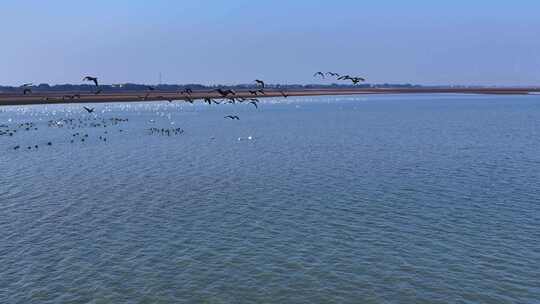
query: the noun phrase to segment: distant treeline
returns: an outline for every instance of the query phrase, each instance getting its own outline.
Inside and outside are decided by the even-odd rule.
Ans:
[[[292,90],[311,89],[336,89],[341,88],[345,89],[360,88],[417,88],[423,86],[410,84],[367,84],[353,85],[331,84],[327,85],[315,84],[302,85],[298,84],[269,84],[265,87],[269,89]],[[212,90],[218,88],[228,88],[238,90],[254,88],[256,84],[222,85],[212,85],[210,86],[198,84],[185,84],[179,85],[161,84],[159,85],[151,85],[157,90],[174,92],[183,90],[187,88],[194,90]],[[62,84],[56,85],[40,84],[31,87],[33,92],[65,92],[69,91],[84,92],[93,92],[97,89],[94,85],[84,84],[79,85],[71,84]],[[101,85],[98,87],[104,91],[113,92],[119,92],[142,91],[147,90],[149,85],[127,83],[125,84]],[[0,86],[0,92],[7,93],[13,93],[21,91],[23,87],[4,86]]]

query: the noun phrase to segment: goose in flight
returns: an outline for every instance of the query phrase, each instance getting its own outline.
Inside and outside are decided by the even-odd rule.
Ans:
[[[236,92],[230,89],[229,90],[225,90],[218,88],[220,89],[213,90],[219,93],[222,97],[227,97],[229,95],[236,95]]]
[[[227,115],[229,116],[225,116],[224,118],[234,120],[240,120],[239,116],[233,115]]]
[[[250,101],[249,104],[253,104],[255,107],[256,108],[258,109],[258,101]]]
[[[97,77],[87,76],[83,78],[83,81],[95,82],[93,83],[97,86],[99,86],[98,82],[98,78]]]
[[[95,109],[93,108],[89,108],[85,106],[82,107],[89,113],[93,113]]]
[[[322,72],[317,72],[312,76],[315,77],[319,76],[324,79],[325,78],[325,74]]]
[[[326,72],[326,75],[334,77],[340,77],[340,74],[332,72]]]
[[[265,88],[265,82],[261,80],[257,79],[254,81],[263,88]]]
[[[352,77],[349,75],[340,76],[340,77],[336,79],[341,80],[350,80],[354,83],[352,84],[358,84],[360,82],[364,82],[365,80],[365,78],[359,77]]]
[[[365,80],[364,78],[360,77],[354,77],[350,79],[353,83],[354,84],[356,85],[357,84],[360,82],[364,82]]]
[[[185,101],[190,103],[191,104],[195,103],[194,102],[194,99],[190,98],[192,97],[187,96],[185,97],[184,98]]]
[[[203,99],[205,103],[209,103],[207,104],[211,105],[213,100],[211,98],[207,98],[207,97]]]

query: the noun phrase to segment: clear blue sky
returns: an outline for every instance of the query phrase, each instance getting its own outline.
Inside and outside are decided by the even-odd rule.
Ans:
[[[85,1],[73,0],[2,0],[0,12],[2,43],[0,50],[0,84],[18,85],[24,82],[79,83],[83,75],[97,75],[106,83],[134,82],[139,83],[156,83],[160,71],[166,83],[245,83],[259,77],[271,82],[292,83],[313,83],[312,73],[319,70],[356,74],[367,77],[372,82],[412,83],[429,84],[540,85],[540,0],[460,0],[444,1],[424,0],[384,0],[372,1],[350,0],[274,0],[270,1],[240,0],[152,0]]]

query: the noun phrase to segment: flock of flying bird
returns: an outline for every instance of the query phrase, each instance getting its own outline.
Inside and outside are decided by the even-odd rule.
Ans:
[[[254,88],[247,91],[252,98],[241,97],[235,90],[218,88],[210,92],[218,95],[218,98],[203,97],[203,98],[193,98],[193,89],[187,88],[177,93],[178,96],[173,98],[154,94],[151,98],[165,100],[169,102],[178,101],[184,101],[192,104],[198,99],[210,105],[226,103],[232,104],[245,102],[252,105],[258,109],[259,99],[256,97],[266,95],[266,83],[262,80],[256,78]],[[96,117],[94,108],[83,106],[83,109],[89,114],[94,114],[93,118],[79,119],[66,119],[58,121],[49,121],[49,127],[57,128],[66,126],[70,129],[88,127],[99,128],[117,124],[128,121],[127,119],[113,118],[107,121]],[[11,128],[7,125],[0,125],[0,136],[13,136],[20,130],[29,131],[38,129],[33,122],[19,124],[15,128]],[[312,77],[319,77],[323,79],[327,77],[334,77],[338,80],[350,81],[355,85],[366,80],[365,78],[346,75],[342,75],[332,72],[316,72]],[[184,129],[176,128],[167,129],[161,128],[149,128],[150,134],[171,136],[172,135],[180,135],[184,133]],[[85,76],[82,81],[91,82],[95,85],[96,89],[93,93],[95,95],[100,95],[103,91],[100,87],[98,77],[89,76]],[[73,134],[70,142],[74,143],[76,138],[82,142],[86,141],[89,135],[78,132]],[[147,93],[143,96],[138,96],[142,100],[148,100],[152,93],[156,92],[156,88],[152,86],[147,86]],[[26,83],[21,86],[24,96],[32,93],[32,83]],[[61,100],[81,98],[81,94],[63,95]],[[239,115],[228,115],[223,118],[233,120],[240,120]],[[102,141],[107,141],[107,131],[98,137]],[[284,99],[289,96],[285,91],[281,90],[279,92]],[[38,145],[33,146],[28,146],[27,149],[38,149]],[[22,147],[16,146],[12,149],[17,150]],[[51,100],[49,97],[44,97],[45,101]],[[46,144],[51,147],[51,141]]]
[[[259,99],[256,97],[266,95],[266,85],[264,81],[259,79],[254,79],[256,86],[253,90],[246,91],[251,95],[251,98],[242,97],[237,95],[235,91],[231,89],[226,89],[218,88],[209,93],[216,93],[220,96],[221,101],[209,97],[199,98],[209,105],[213,104],[245,102],[252,105],[256,108],[258,108]],[[185,89],[177,93],[177,97],[164,96],[160,95],[156,96],[151,96],[155,99],[167,100],[169,102],[180,100],[193,104],[197,99],[192,97],[193,91],[190,87]],[[327,77],[334,77],[338,80],[350,81],[355,85],[366,80],[362,77],[343,75],[333,72],[322,72],[318,71],[312,76],[324,79]],[[83,81],[94,83],[96,89],[93,94],[98,95],[104,91],[100,87],[98,77],[90,76],[84,76]],[[156,92],[156,88],[152,86],[147,86],[147,93],[143,96],[137,96],[142,100],[148,100],[152,93]],[[24,95],[32,93],[32,83],[26,83],[21,86]],[[74,94],[72,95],[66,95],[62,96],[62,100],[72,100],[81,98],[81,94]],[[281,90],[279,92],[284,99],[289,96],[285,91]],[[238,116],[229,115],[224,117],[226,118],[239,120]],[[93,113],[93,108],[83,107],[89,113]],[[49,101],[53,98],[45,97],[43,101]]]
[[[362,77],[355,77],[348,75],[340,75],[339,73],[329,72],[324,73],[322,72],[317,72],[312,76],[316,77],[318,76],[322,78],[322,79],[326,79],[326,75],[327,76],[335,77],[338,80],[349,80],[355,85],[361,82],[365,82],[366,79]]]

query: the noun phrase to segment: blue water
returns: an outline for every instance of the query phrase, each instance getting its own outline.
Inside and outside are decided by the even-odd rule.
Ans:
[[[540,100],[538,96],[493,96],[413,95],[275,99],[261,105],[257,111],[252,105],[206,106],[162,103],[148,104],[97,104],[95,117],[78,106],[56,105],[0,108],[0,123],[14,129],[19,123],[34,122],[36,130],[19,130],[14,136],[0,135],[0,303],[471,303],[540,303]],[[68,119],[82,120],[82,124],[105,120],[107,127],[76,126],[73,130],[63,123]],[[184,134],[171,136],[149,133],[148,128],[183,128]],[[228,114],[239,114],[241,121],[223,119]],[[111,118],[129,119],[115,125],[109,124]],[[89,135],[83,143],[79,137]]]

